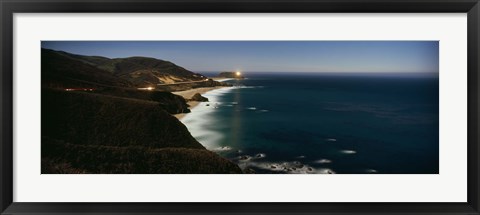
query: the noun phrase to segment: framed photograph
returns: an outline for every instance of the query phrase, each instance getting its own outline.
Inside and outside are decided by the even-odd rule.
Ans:
[[[479,149],[478,145],[479,19],[480,7],[477,0],[371,1],[342,0],[338,1],[236,1],[101,0],[83,1],[2,1],[1,107],[0,214],[212,214],[368,214],[373,213],[424,214],[479,214]]]

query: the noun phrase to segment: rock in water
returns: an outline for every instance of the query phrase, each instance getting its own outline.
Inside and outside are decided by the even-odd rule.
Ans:
[[[207,102],[208,102],[208,98],[204,97],[199,93],[196,93],[191,99],[192,101]]]

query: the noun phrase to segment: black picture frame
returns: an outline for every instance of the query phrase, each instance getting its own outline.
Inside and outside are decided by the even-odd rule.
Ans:
[[[1,56],[0,60],[1,70],[1,110],[0,180],[0,211],[4,214],[160,214],[298,214],[357,214],[386,213],[409,214],[480,214],[479,203],[479,133],[478,108],[480,60],[479,50],[480,38],[479,32],[480,8],[479,0],[335,0],[210,0],[87,0],[83,1],[33,0],[0,0],[1,14]],[[95,13],[105,12],[110,13],[126,12],[163,13],[181,12],[198,13],[208,12],[213,13],[221,12],[238,13],[262,12],[269,13],[287,12],[304,13],[342,12],[353,13],[368,12],[375,13],[402,13],[411,12],[434,13],[455,13],[459,12],[468,14],[468,180],[468,201],[464,203],[256,203],[252,202],[246,203],[37,203],[13,202],[13,117],[13,35],[13,13],[85,13]]]

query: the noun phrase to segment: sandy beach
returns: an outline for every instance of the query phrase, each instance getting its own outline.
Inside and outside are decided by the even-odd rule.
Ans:
[[[225,87],[226,86],[219,86],[215,87],[210,87],[196,88],[183,91],[171,92],[174,94],[179,95],[186,99],[190,99],[197,93],[204,94],[209,91]],[[201,102],[195,101],[188,101],[187,103],[190,107],[191,110]],[[184,116],[189,113],[182,113],[178,114],[173,115],[178,119],[180,119],[184,117]]]

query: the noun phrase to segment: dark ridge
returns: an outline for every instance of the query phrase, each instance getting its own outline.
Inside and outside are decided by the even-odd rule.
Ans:
[[[137,57],[118,59],[112,59],[95,56],[85,56],[50,50],[42,49],[42,83],[41,96],[42,174],[69,173],[139,173],[143,174],[158,173],[241,173],[240,168],[233,163],[206,149],[193,138],[185,126],[171,114],[190,112],[184,98],[168,91],[186,90],[191,88],[223,85],[223,83],[207,80],[202,75],[193,73],[170,62],[151,58]],[[170,82],[186,81],[189,83],[161,85],[157,86],[162,78]],[[157,90],[136,89],[145,86],[155,86]],[[199,82],[190,81],[203,80]]]
[[[142,57],[130,57],[128,58],[119,58],[113,59],[116,61],[114,73],[120,75],[137,71],[142,70],[157,70],[162,73],[184,77],[188,77],[199,80],[202,78],[195,78],[193,73],[187,70],[168,61],[161,60],[152,58]]]
[[[44,68],[55,71],[60,70],[62,72],[78,74],[76,73],[102,73],[108,73],[111,77],[124,80],[122,81],[138,87],[152,86],[158,84],[168,84],[171,82],[196,81],[204,80],[206,77],[200,74],[194,73],[171,62],[153,58],[145,57],[139,57],[117,58],[113,59],[97,56],[86,56],[73,54],[61,51],[57,51],[46,49],[42,49],[42,74],[44,69],[43,64],[50,66],[63,66],[59,69],[49,67]],[[107,78],[107,83],[104,78],[97,81],[103,84],[110,84],[113,82]],[[80,79],[86,75],[79,77],[75,75],[75,79]],[[93,80],[81,79],[87,81],[95,81]],[[57,56],[52,57],[53,53]],[[96,68],[95,70],[91,68]]]
[[[60,53],[52,50],[42,49],[41,60],[41,70],[42,88],[59,88],[82,87],[97,87],[103,85],[121,87],[132,87],[133,85],[128,81],[119,78],[106,71],[67,56],[65,53]]]
[[[127,98],[143,100],[156,102],[162,109],[171,114],[185,113],[189,113],[190,111],[187,104],[185,99],[182,97],[166,91],[141,91],[134,89],[110,88],[101,88],[103,89],[98,89],[92,92],[95,93],[123,98]]]
[[[42,111],[41,116],[42,132],[42,136],[65,141],[73,144],[92,145],[125,146],[138,146],[158,148],[171,147],[179,147],[203,149],[204,147],[192,137],[185,126],[179,121],[160,107],[157,102],[139,100],[135,99],[119,98],[85,92],[66,92],[44,89],[42,91]]]
[[[44,141],[48,143],[42,145],[42,174],[81,174],[79,173],[104,174],[215,174],[242,173],[241,169],[233,163],[208,150],[180,148],[163,148],[159,149],[139,147],[140,146],[130,147],[91,146],[71,144],[58,141]]]
[[[61,55],[65,56],[74,60],[78,60],[91,65],[95,66],[105,64],[112,60],[112,59],[106,57],[100,56],[87,56],[74,54],[62,51],[56,51],[47,49],[43,49],[41,50],[46,50],[54,52],[56,52]]]

